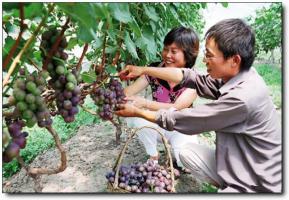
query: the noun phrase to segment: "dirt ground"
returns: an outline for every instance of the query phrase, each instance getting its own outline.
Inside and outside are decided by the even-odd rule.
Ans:
[[[52,175],[42,175],[39,181],[41,185],[43,193],[108,193],[106,186],[107,182],[106,181],[105,175],[107,171],[111,170],[120,151],[124,144],[126,136],[126,132],[122,134],[121,143],[118,147],[115,143],[115,131],[113,126],[109,123],[101,123],[100,125],[84,126],[80,128],[75,136],[63,144],[67,154],[67,166],[66,170],[60,173]],[[25,169],[20,169],[22,170],[10,178],[3,181],[3,193],[33,193],[35,192],[34,188],[35,184],[33,179],[27,175]],[[123,163],[124,165],[131,164],[135,162],[145,162],[147,159],[144,148],[137,139],[133,139],[129,146],[124,158]],[[55,168],[60,161],[59,151],[53,147],[37,157],[30,165],[34,167],[51,167]],[[191,174],[181,174],[181,175],[176,184],[176,191],[179,193],[190,193],[199,192],[201,187],[199,181],[194,178]]]

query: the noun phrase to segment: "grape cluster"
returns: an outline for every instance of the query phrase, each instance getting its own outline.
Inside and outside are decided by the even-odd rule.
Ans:
[[[95,103],[98,107],[97,114],[104,120],[112,120],[113,118],[113,113],[117,106],[117,104],[124,103],[124,97],[125,97],[122,85],[119,81],[115,79],[111,79],[106,88],[96,88],[92,95],[93,100],[94,98]]]
[[[121,166],[119,173],[118,187],[130,192],[139,193],[146,193],[150,192],[163,193],[167,193],[172,191],[172,182],[171,178],[170,171],[166,169],[162,166],[153,162],[152,160],[148,160],[145,164],[138,163],[128,166]],[[115,180],[115,171],[110,171],[105,175],[108,181],[113,184]],[[178,170],[174,169],[174,174],[177,178],[180,174]]]
[[[21,118],[25,121],[25,125],[29,127],[33,127],[37,123],[39,127],[46,127],[51,125],[52,121],[50,113],[46,105],[44,100],[41,96],[42,91],[43,92],[46,85],[46,79],[48,75],[47,71],[42,71],[39,73],[35,72],[31,74],[23,74],[26,72],[20,72],[20,78],[16,80],[13,86],[13,94],[9,98],[9,105],[15,105],[15,108],[13,112],[13,119]]]
[[[60,31],[58,31],[56,27],[50,27],[49,30],[48,30],[43,33],[41,38],[42,40],[40,45],[41,55],[43,58],[43,65],[47,57],[49,52],[56,41],[58,36],[60,35]],[[64,48],[66,48],[68,44],[66,39],[64,36],[61,40],[57,49],[54,53],[53,58],[54,62],[53,60],[52,66],[48,64],[48,70],[51,76],[51,77],[55,77],[56,75],[53,64],[57,65],[55,66],[63,64],[63,60],[67,60],[68,58],[68,54],[64,52]]]
[[[50,82],[54,89],[55,89],[56,101],[56,105],[58,109],[59,114],[63,117],[65,122],[70,123],[68,122],[73,122],[75,119],[74,115],[75,116],[79,111],[77,106],[80,101],[81,91],[79,87],[77,85],[77,81],[74,74],[70,72],[65,73],[59,76],[57,80],[51,79]]]
[[[64,36],[58,46],[56,51],[52,57],[51,62],[47,64],[47,69],[51,78],[48,83],[55,91],[56,101],[56,105],[59,113],[64,119],[67,123],[75,121],[75,116],[79,111],[77,106],[80,101],[81,90],[77,85],[81,78],[79,72],[74,69],[70,71],[65,66],[65,60],[67,60],[68,56],[64,51],[67,46],[67,42]],[[57,38],[60,33],[56,28],[50,28],[49,30],[43,33],[40,48],[42,51],[43,62],[47,58],[47,54],[51,49]]]
[[[24,149],[26,145],[26,138],[28,135],[28,133],[26,132],[21,132],[22,128],[26,125],[25,124],[22,120],[19,120],[12,122],[8,127],[9,136],[7,133],[5,129],[3,132],[3,136],[5,137],[2,137],[3,141],[4,152],[3,153],[3,161],[7,163],[8,162],[9,162],[18,155],[19,155],[20,149]],[[11,136],[12,140],[9,144],[9,140]]]

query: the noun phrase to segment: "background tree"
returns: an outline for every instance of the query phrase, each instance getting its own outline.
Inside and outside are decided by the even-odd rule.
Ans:
[[[271,52],[271,56],[270,58],[271,62],[275,63],[274,50],[274,49],[279,48],[281,49],[282,29],[282,3],[273,3],[267,8],[263,8],[259,10],[256,11],[256,15],[255,17],[251,16],[251,17],[247,19],[249,20],[252,26],[255,31],[256,37],[256,53],[258,54],[263,51],[266,53]]]

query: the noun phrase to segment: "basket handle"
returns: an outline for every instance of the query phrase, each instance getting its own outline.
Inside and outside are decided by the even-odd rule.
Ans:
[[[172,183],[172,192],[175,192],[174,182],[175,182],[174,174],[174,170],[173,166],[172,157],[170,152],[170,148],[167,140],[161,132],[155,128],[147,126],[143,126],[143,127],[137,129],[130,134],[124,146],[119,155],[113,168],[113,169],[115,172],[115,178],[113,186],[113,188],[117,188],[118,186],[118,181],[119,175],[120,165],[123,159],[124,154],[127,148],[129,143],[138,132],[139,131],[142,129],[147,128],[155,130],[161,137],[163,143],[166,151],[167,159],[169,162],[170,172]]]

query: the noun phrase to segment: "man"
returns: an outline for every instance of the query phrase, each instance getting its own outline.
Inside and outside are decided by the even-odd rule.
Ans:
[[[140,117],[156,123],[167,130],[176,130],[184,134],[196,134],[214,130],[216,134],[216,151],[209,150],[205,147],[197,145],[183,147],[180,153],[180,158],[185,167],[189,168],[195,175],[219,187],[221,192],[282,192],[282,160],[281,137],[281,126],[275,109],[269,95],[268,90],[263,80],[251,66],[254,60],[254,54],[255,36],[250,27],[240,19],[228,19],[220,22],[209,29],[206,34],[206,48],[204,60],[206,64],[208,75],[200,75],[193,69],[161,68],[128,66],[120,74],[121,78],[127,79],[139,76],[144,74],[184,85],[196,89],[199,96],[215,100],[210,103],[178,111],[172,108],[168,110],[161,110],[157,112],[139,109],[130,104],[121,104],[116,114],[127,117]]]

